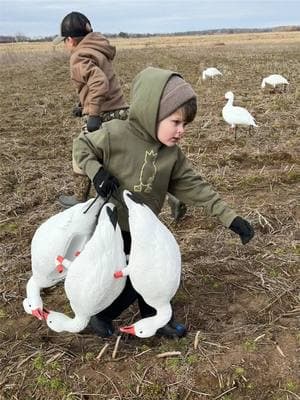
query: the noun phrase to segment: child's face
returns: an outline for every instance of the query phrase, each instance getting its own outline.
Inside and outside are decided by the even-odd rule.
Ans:
[[[185,132],[186,123],[183,118],[183,115],[180,109],[166,118],[161,121],[158,126],[157,136],[159,141],[167,147],[171,147],[177,144],[183,136]]]

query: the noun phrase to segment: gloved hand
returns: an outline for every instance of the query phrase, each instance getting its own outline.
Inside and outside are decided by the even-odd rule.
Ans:
[[[255,233],[254,234],[254,230],[252,227],[249,222],[241,217],[237,216],[232,222],[228,229],[230,229],[234,232],[239,235],[241,240],[244,245],[250,241],[253,237]]]
[[[93,183],[97,192],[101,197],[106,198],[118,187],[119,187],[119,183],[116,177],[115,177],[103,168],[101,167],[96,174],[93,179]]]
[[[87,122],[87,130],[90,132],[92,132],[100,128],[101,124],[101,120],[100,116],[89,116]]]
[[[73,107],[72,112],[72,116],[77,117],[82,117],[82,108],[83,110],[81,103],[79,102],[78,104]]]

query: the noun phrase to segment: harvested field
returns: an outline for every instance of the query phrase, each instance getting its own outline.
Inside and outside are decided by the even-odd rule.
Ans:
[[[128,101],[132,78],[142,69],[150,65],[179,71],[194,87],[199,97],[199,109],[196,120],[190,126],[182,144],[194,167],[221,193],[223,198],[255,227],[256,237],[244,247],[236,235],[199,209],[189,207],[186,217],[176,225],[172,222],[167,205],[160,216],[177,238],[182,252],[183,267],[182,284],[173,302],[176,318],[187,325],[189,332],[186,338],[177,341],[159,338],[141,339],[122,336],[116,353],[114,348],[118,338],[100,339],[86,330],[80,334],[58,333],[49,330],[46,324],[25,313],[22,306],[26,283],[31,274],[30,243],[35,230],[45,219],[61,210],[57,202],[59,194],[72,191],[71,140],[80,132],[80,119],[71,117],[71,110],[77,99],[69,78],[68,57],[61,48],[54,50],[50,44],[0,45],[1,137],[0,187],[1,191],[0,226],[1,245],[0,316],[0,400],[89,400],[93,399],[124,400],[190,400],[199,399],[218,400],[300,400],[300,338],[299,209],[299,205],[300,69],[300,32],[277,32],[273,34],[234,35],[205,37],[126,39],[116,41],[118,52],[115,64]],[[254,115],[259,126],[251,136],[241,127],[236,141],[221,116],[225,93],[228,89],[235,93],[235,104],[245,107]],[[42,291],[45,307],[72,314],[61,285]],[[291,85],[286,93],[260,89],[262,77],[278,72],[289,79]],[[223,72],[224,76],[211,82],[198,81],[201,70],[213,65]],[[115,321],[117,327],[134,321],[139,317],[134,306]],[[164,352],[176,352],[174,356],[156,357]]]

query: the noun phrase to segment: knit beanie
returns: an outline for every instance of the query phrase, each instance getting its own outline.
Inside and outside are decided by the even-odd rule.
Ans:
[[[164,119],[173,113],[185,103],[191,99],[196,98],[196,94],[190,84],[184,81],[180,76],[176,75],[172,75],[168,81],[162,93],[158,117],[158,122]]]

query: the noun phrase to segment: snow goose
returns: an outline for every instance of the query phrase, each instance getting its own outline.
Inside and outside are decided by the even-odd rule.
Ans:
[[[266,85],[272,86],[275,92],[277,86],[283,86],[283,91],[286,91],[286,89],[289,84],[289,83],[286,78],[278,74],[272,74],[267,77],[263,78],[261,85],[261,88],[265,89]]]
[[[167,324],[171,318],[172,312],[170,301],[175,294],[179,286],[181,271],[181,257],[179,247],[173,235],[169,230],[157,217],[148,206],[142,203],[130,192],[125,190],[123,196],[129,212],[129,225],[132,238],[132,243],[128,266],[115,274],[116,278],[129,275],[133,286],[138,293],[142,296],[146,303],[155,308],[157,312],[155,316],[142,319],[130,326],[120,328],[121,332],[128,333],[143,338],[153,336],[157,330]]]
[[[236,135],[237,125],[244,125],[249,126],[249,134],[252,127],[257,127],[256,122],[253,116],[243,107],[233,106],[234,95],[231,91],[227,91],[224,98],[228,100],[226,104],[222,110],[222,116],[226,123],[227,122],[234,131],[235,135],[235,141],[236,139]]]
[[[78,204],[51,217],[41,224],[34,234],[31,244],[31,253],[32,275],[28,281],[26,287],[26,297],[23,301],[23,305],[25,312],[33,315],[39,319],[43,319],[43,302],[40,293],[41,289],[52,286],[65,278],[66,274],[66,269],[62,269],[61,264],[57,269],[55,265],[55,259],[58,253],[72,261],[84,247],[86,243],[91,237],[97,222],[97,215],[103,200],[99,197],[97,200],[91,199],[84,203]],[[95,201],[95,204],[91,204]]]
[[[202,72],[202,80],[205,81],[209,77],[212,82],[212,79],[218,76],[222,76],[223,75],[217,68],[213,67],[210,67],[206,69]]]
[[[67,331],[72,333],[79,332],[87,326],[91,316],[96,314],[106,308],[117,298],[124,288],[126,279],[116,280],[113,273],[126,266],[126,258],[123,249],[123,241],[120,228],[117,222],[117,211],[113,204],[107,202],[102,208],[95,231],[90,239],[80,254],[71,263],[67,260],[58,259],[58,263],[67,263],[68,272],[65,281],[65,291],[75,316],[71,318],[64,314],[53,311],[45,311],[44,314],[48,327],[57,332]]]

